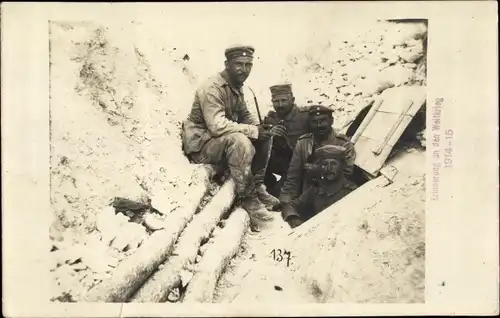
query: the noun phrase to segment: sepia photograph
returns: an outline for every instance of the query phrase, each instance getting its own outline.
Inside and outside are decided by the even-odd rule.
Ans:
[[[251,15],[233,15],[244,26],[232,33],[209,18],[194,27],[179,19],[160,25],[137,21],[104,25],[90,21],[50,21],[50,189],[52,210],[57,217],[50,229],[53,262],[50,270],[54,285],[51,301],[70,302],[210,302],[223,303],[244,302],[319,303],[332,302],[421,303],[425,301],[425,262],[426,88],[427,20],[418,19],[378,20],[339,25],[326,20],[313,23],[307,14],[290,27],[288,18],[276,21],[272,15],[260,13],[259,18],[269,28],[266,33],[252,27]]]
[[[406,1],[302,2],[110,3],[85,4],[43,3],[1,3],[2,56],[2,299],[5,317],[111,317],[258,316],[495,315],[499,311],[498,144],[498,55],[496,3],[491,1]]]

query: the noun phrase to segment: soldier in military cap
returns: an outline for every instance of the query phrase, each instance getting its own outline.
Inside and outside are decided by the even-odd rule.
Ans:
[[[293,228],[301,224],[333,204],[354,190],[357,186],[346,178],[342,170],[346,162],[346,147],[335,145],[326,145],[318,148],[310,158],[311,163],[306,163],[304,167],[305,173],[305,181],[309,186],[297,199],[293,200],[284,206],[282,213],[284,219]]]
[[[264,119],[264,123],[272,126],[277,135],[273,139],[273,146],[267,170],[265,182],[271,194],[278,196],[281,188],[285,180],[288,167],[296,144],[299,137],[308,132],[308,112],[306,107],[298,107],[295,103],[295,98],[292,91],[292,85],[288,83],[284,83],[271,86],[270,89],[274,111],[270,111]],[[274,173],[281,176],[279,183],[277,183]]]
[[[249,111],[245,102],[242,89],[243,84],[248,77],[253,66],[253,56],[255,51],[254,47],[237,45],[225,50],[226,61],[224,70],[211,77],[197,89],[189,116],[183,123],[182,132],[183,149],[187,156],[195,163],[223,164],[229,167],[230,173],[235,182],[237,195],[242,201],[242,207],[247,210],[254,225],[257,219],[270,220],[272,216],[267,209],[278,203],[278,199],[267,193],[263,181],[269,155],[271,138],[275,134],[264,127]]]
[[[300,196],[310,189],[312,185],[317,185],[317,182],[310,178],[308,178],[308,174],[313,173],[308,165],[314,157],[315,152],[322,147],[330,145],[343,147],[342,155],[344,159],[340,165],[342,173],[337,175],[343,177],[343,180],[352,174],[355,157],[355,153],[354,146],[347,136],[335,132],[333,128],[333,109],[320,105],[314,105],[309,107],[309,128],[311,132],[302,135],[297,142],[287,173],[287,178],[280,194],[280,208],[285,209],[282,211],[290,211],[290,207],[295,208]],[[283,212],[283,216],[287,222],[291,222],[288,218],[287,213]],[[295,225],[288,223],[292,226]]]

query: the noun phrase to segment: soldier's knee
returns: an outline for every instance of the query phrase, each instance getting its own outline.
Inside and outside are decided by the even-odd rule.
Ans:
[[[239,144],[249,142],[251,143],[248,137],[241,133],[233,133],[226,135],[227,140],[232,143]]]
[[[228,154],[229,157],[236,157],[233,159],[241,161],[243,163],[247,164],[252,161],[255,154],[255,149],[252,143],[249,138],[244,135],[240,133],[234,133],[226,136],[227,140],[229,149]]]
[[[248,137],[241,133],[234,133],[228,135],[228,141],[233,145],[239,149],[241,149],[248,153],[254,154],[255,152],[254,146]]]

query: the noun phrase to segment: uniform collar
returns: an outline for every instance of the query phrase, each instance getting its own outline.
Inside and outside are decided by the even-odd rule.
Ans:
[[[331,132],[328,136],[323,142],[324,143],[326,141],[330,141],[335,139],[337,134],[336,135],[335,128],[334,130],[332,126],[332,130]],[[314,143],[319,145],[320,144],[316,139],[314,135],[314,132],[313,135]]]
[[[235,93],[242,94],[243,90],[242,92],[243,83],[241,86],[235,86],[230,80],[227,70],[222,70],[224,71],[220,72],[220,75],[224,81],[224,84],[229,86]]]
[[[328,140],[332,140],[336,138],[336,134],[335,129],[334,130],[332,126],[332,130],[328,137]]]
[[[290,120],[295,116],[298,111],[298,108],[294,103],[293,107],[287,115],[283,118],[285,121],[289,121]]]
[[[320,186],[318,190],[318,194],[321,195],[331,196],[337,193],[342,189],[343,189],[346,181],[344,176],[342,174],[339,178],[330,184],[326,184],[325,186]]]

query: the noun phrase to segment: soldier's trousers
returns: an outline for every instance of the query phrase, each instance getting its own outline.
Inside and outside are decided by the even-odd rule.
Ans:
[[[273,149],[269,160],[267,169],[265,177],[265,183],[267,187],[269,193],[277,197],[278,197],[286,179],[287,169],[289,165],[291,158],[291,153],[280,152],[279,150]],[[278,182],[273,174],[281,175],[281,178]]]
[[[199,152],[190,155],[192,160],[196,163],[200,163],[213,164],[219,167],[229,167],[231,175],[235,181],[236,193],[241,197],[245,197],[253,194],[255,190],[255,186],[263,183],[265,174],[271,151],[272,143],[272,139],[267,141],[252,141],[247,137],[240,133],[233,133],[210,139],[202,148]]]

